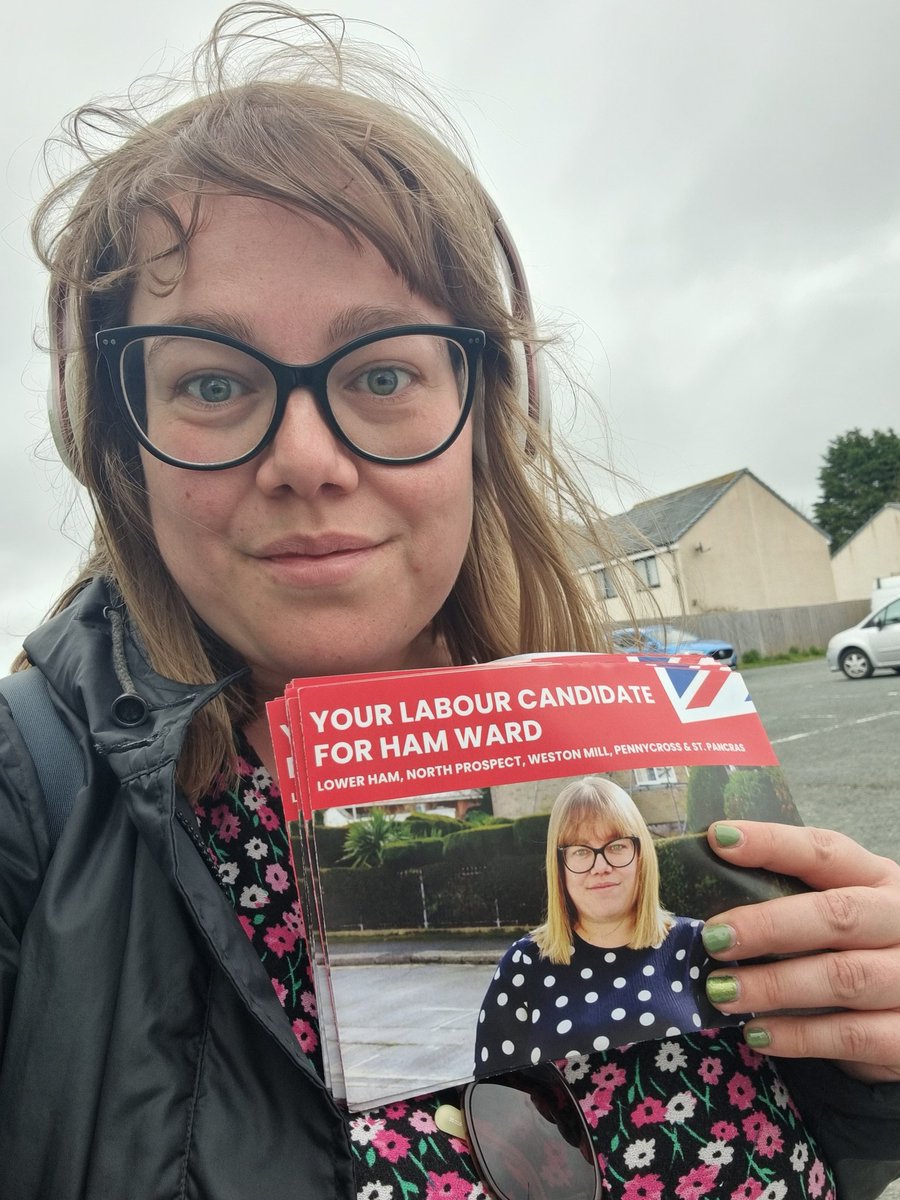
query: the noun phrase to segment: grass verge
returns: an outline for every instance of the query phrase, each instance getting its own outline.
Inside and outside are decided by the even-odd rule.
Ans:
[[[804,650],[792,646],[785,653],[765,657],[755,650],[750,650],[740,657],[738,664],[738,670],[752,669],[758,667],[796,663],[824,658],[825,653],[824,649],[817,647],[810,647]]]

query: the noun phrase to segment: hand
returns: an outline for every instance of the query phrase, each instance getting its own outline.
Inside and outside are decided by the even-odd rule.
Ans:
[[[738,907],[711,918],[702,932],[708,954],[722,963],[773,955],[800,955],[779,961],[736,967],[733,972],[716,971],[707,978],[709,998],[722,1013],[759,1013],[743,1027],[746,1043],[765,1054],[833,1060],[850,1074],[869,1082],[900,1081],[900,865],[870,852],[843,834],[821,829],[738,821],[710,826],[709,845],[724,860],[744,867],[760,867],[800,878],[814,891]]]

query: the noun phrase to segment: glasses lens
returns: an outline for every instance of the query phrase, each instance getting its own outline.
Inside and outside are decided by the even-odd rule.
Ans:
[[[582,873],[591,870],[595,862],[596,858],[594,851],[591,847],[584,845],[570,845],[563,849],[564,863],[569,870],[576,873]]]
[[[478,1080],[468,1088],[465,1100],[466,1122],[473,1151],[487,1183],[502,1200],[594,1200],[599,1192],[599,1171],[584,1116],[555,1067],[544,1065],[533,1069]]]
[[[607,862],[614,867],[619,867],[629,865],[635,856],[636,850],[635,844],[629,837],[610,842],[603,848]]]
[[[270,371],[258,360],[236,348],[200,338],[168,335],[142,338],[127,344],[121,359],[121,386],[132,417],[154,447],[163,453],[182,462],[204,465],[233,461],[252,451],[266,435],[276,404],[276,382]]]
[[[458,342],[429,334],[410,334],[381,339],[349,351],[331,368],[327,381],[328,399],[334,418],[349,441],[362,452],[389,459],[408,459],[427,454],[443,445],[456,432],[469,387],[467,360]]]

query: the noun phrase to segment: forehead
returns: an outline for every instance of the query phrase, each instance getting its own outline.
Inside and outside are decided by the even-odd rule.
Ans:
[[[613,823],[594,820],[575,825],[564,840],[571,844],[575,843],[599,847],[620,836],[624,836],[624,831]]]
[[[184,255],[174,253],[141,270],[130,299],[128,319],[131,324],[185,324],[229,333],[288,361],[312,361],[358,334],[405,323],[452,323],[450,314],[412,291],[371,242],[360,236],[356,241],[323,220],[262,199],[213,194],[202,198],[199,217]],[[173,232],[160,217],[149,212],[139,218],[137,244],[141,260],[165,253],[173,243]],[[176,197],[171,203],[185,228],[191,223],[188,197]]]

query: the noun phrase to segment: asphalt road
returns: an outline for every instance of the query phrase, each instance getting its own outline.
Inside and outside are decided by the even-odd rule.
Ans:
[[[744,674],[747,685],[782,764],[795,801],[805,823],[834,828],[851,835],[870,849],[900,862],[900,676],[892,672],[879,673],[866,680],[849,681],[840,673],[832,673],[822,661],[750,670]],[[900,1200],[900,1182],[892,1183],[882,1195],[882,1200]]]
[[[823,659],[805,663],[747,670],[744,678],[783,767],[796,805],[805,823],[834,828],[853,836],[869,849],[900,861],[900,675],[891,672],[877,674],[866,680],[852,681],[829,671]]]

